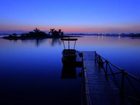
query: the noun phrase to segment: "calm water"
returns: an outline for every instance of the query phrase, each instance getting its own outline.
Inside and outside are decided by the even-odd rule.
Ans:
[[[94,37],[89,36],[87,37],[79,38],[78,42],[77,43],[77,48],[78,50],[95,51],[101,55],[105,58],[112,62],[114,64],[118,66],[119,67],[124,69],[130,73],[135,75],[140,78],[140,39],[134,39],[126,37],[124,38],[115,37],[111,37],[93,36]]]
[[[76,76],[69,76],[65,75],[67,71],[62,70],[63,65],[61,64],[63,46],[61,45],[61,41],[59,40],[53,40],[49,39],[40,41],[33,40],[27,41],[11,41],[0,39],[0,93],[0,104],[3,105],[57,105],[80,105],[81,101],[81,80],[79,76],[78,75],[78,69],[77,72],[77,78],[74,77]]]
[[[48,104],[49,105],[80,105],[81,101],[81,79],[79,75],[80,70],[76,70],[76,76],[67,77],[62,69],[63,67],[62,60],[61,62],[62,56],[63,45],[60,40],[56,40],[48,39],[39,41],[35,40],[21,41],[11,41],[0,39],[0,102],[10,105],[39,105],[39,104],[44,105]],[[94,36],[92,37],[88,36],[86,37],[82,37],[78,38],[76,49],[80,51],[96,51],[104,57],[106,58],[114,64],[139,77],[140,77],[140,39],[123,38],[113,37],[100,37]]]

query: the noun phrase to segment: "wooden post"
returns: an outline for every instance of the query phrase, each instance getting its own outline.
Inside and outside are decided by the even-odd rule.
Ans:
[[[95,50],[95,64],[97,61],[97,54]]]
[[[74,43],[74,50],[76,45],[76,40]]]
[[[100,68],[103,68],[103,62],[101,56],[99,56],[99,62],[98,63]]]
[[[105,70],[105,74],[107,81],[108,79],[108,65],[109,63],[106,59],[105,61],[106,65]]]

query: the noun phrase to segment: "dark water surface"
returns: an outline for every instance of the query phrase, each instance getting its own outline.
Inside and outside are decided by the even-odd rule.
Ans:
[[[80,105],[81,101],[81,80],[77,72],[77,78],[72,78],[65,76],[64,71],[65,70],[62,70],[63,65],[62,64],[62,53],[63,47],[60,40],[54,40],[50,39],[38,41],[34,40],[22,41],[11,41],[0,39],[0,105]],[[67,72],[66,70],[65,73]]]
[[[34,40],[22,41],[20,40],[16,41],[12,41],[0,39],[0,102],[3,105],[80,105],[81,101],[81,79],[78,74],[79,70],[76,70],[77,74],[76,78],[62,78],[66,77],[62,69],[63,67],[62,60],[62,55],[63,45],[61,41],[56,39]],[[86,37],[79,37],[77,43],[76,49],[80,51],[96,51],[104,57],[106,58],[114,64],[139,77],[140,77],[140,39],[123,38],[115,37],[108,37],[88,36]]]

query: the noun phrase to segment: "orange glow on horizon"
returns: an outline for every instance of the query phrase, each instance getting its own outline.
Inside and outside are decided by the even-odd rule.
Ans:
[[[23,25],[25,26],[21,25],[1,25],[0,27],[0,31],[31,31],[36,28],[38,28],[43,31],[47,31],[52,28],[58,29],[62,29],[64,32],[68,32],[72,33],[76,32],[83,33],[102,33],[115,32],[119,32],[117,33],[124,32],[140,32],[140,25],[136,25],[122,26],[115,27],[115,26],[113,27],[109,26],[111,27],[99,26],[38,26],[40,25],[31,26],[27,25],[29,26]]]

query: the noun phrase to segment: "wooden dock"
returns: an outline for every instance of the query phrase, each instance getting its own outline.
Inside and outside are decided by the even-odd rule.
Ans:
[[[82,54],[83,67],[84,77],[84,82],[86,101],[86,105],[140,105],[140,79],[131,74],[130,74],[126,71],[118,67],[107,60],[98,54],[94,51],[83,51]]]
[[[85,82],[84,80],[85,84],[85,89],[86,99],[87,105],[124,105],[120,99],[119,89],[114,85],[112,81],[108,81],[105,76],[104,71],[100,70],[96,64],[95,59],[95,52],[93,51],[84,51],[82,52],[83,56],[83,64],[84,72]],[[127,105],[129,105],[128,103]]]

